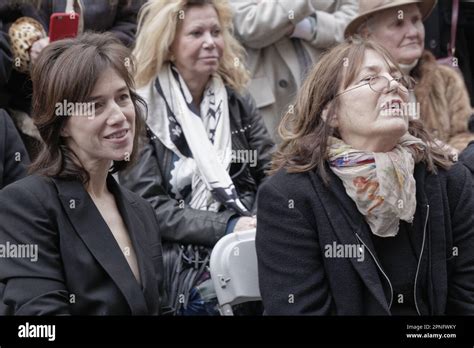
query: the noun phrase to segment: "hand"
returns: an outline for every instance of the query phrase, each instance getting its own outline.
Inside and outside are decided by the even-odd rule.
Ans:
[[[32,47],[30,49],[30,54],[31,62],[33,65],[36,61],[40,53],[49,43],[49,37],[45,37],[33,43]]]
[[[255,216],[251,216],[253,217],[243,217],[239,218],[234,228],[234,232],[245,231],[253,229],[255,229],[257,221]]]
[[[302,39],[307,41],[311,41],[314,37],[315,33],[316,22],[315,18],[310,16],[305,18],[296,24],[293,31],[290,35],[291,38],[295,38]]]

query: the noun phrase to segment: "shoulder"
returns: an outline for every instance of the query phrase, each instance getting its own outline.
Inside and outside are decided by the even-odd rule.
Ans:
[[[41,197],[41,200],[46,200],[49,196],[55,192],[54,185],[52,182],[52,179],[44,176],[33,174],[15,182],[11,184],[0,190],[0,194],[4,197],[8,196],[27,195],[32,195],[37,197]]]
[[[288,172],[286,168],[280,168],[277,172],[270,176],[268,178],[262,185],[261,189],[263,192],[268,191],[275,190],[279,192],[283,195],[287,197],[299,197],[303,196],[308,195],[308,189],[313,190],[310,176],[314,173],[310,172],[294,173]]]
[[[10,117],[6,111],[0,108],[0,132],[3,132],[6,127],[7,129],[7,123],[12,120],[10,120]]]
[[[27,219],[31,216],[42,216],[51,218],[53,212],[57,210],[60,204],[56,188],[50,178],[37,175],[32,175],[26,177],[11,184],[0,190],[0,213],[10,218],[16,217],[20,219]]]
[[[232,105],[238,105],[243,107],[249,114],[252,110],[256,109],[256,104],[255,100],[250,93],[246,90],[244,92],[240,93],[236,91],[230,87],[226,86],[226,90],[228,95],[229,104]]]
[[[464,87],[464,83],[460,74],[453,69],[448,66],[437,64],[436,67],[435,72],[438,77],[447,83],[458,85]]]
[[[458,161],[460,162],[455,163],[446,173],[448,184],[455,185],[461,185],[463,186],[468,183],[471,184],[472,176],[471,172],[470,171],[463,161]]]
[[[459,75],[453,68],[437,63],[436,59],[431,52],[425,50],[421,58],[420,62],[420,66],[421,78],[424,79],[429,78],[433,80],[448,80],[453,79],[457,80],[461,77]]]
[[[421,61],[421,65],[422,77],[432,76],[433,83],[445,83],[458,84],[463,86],[464,82],[460,74],[454,69],[448,66],[441,64],[439,64],[434,56],[431,52],[425,50],[422,56]]]
[[[443,190],[450,200],[456,201],[462,194],[465,189],[471,190],[472,182],[472,175],[468,167],[464,163],[462,159],[452,165],[449,169],[437,168],[437,174],[429,174],[433,177],[436,176],[440,183]]]

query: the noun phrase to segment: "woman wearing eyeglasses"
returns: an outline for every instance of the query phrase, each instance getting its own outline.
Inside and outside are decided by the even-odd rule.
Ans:
[[[256,242],[260,288],[266,315],[417,315],[474,314],[474,200],[469,172],[462,165],[451,163],[439,148],[431,146],[432,140],[419,120],[411,117],[407,106],[410,84],[388,52],[375,42],[353,39],[334,48],[325,55],[310,73],[298,95],[294,113],[287,113],[279,128],[283,141],[273,160],[273,174],[259,192]]]
[[[427,18],[436,4],[436,0],[395,0],[387,1],[359,0],[359,15],[350,22],[345,31],[345,37],[355,34],[374,40],[388,50],[400,66],[404,73],[418,80],[414,90],[413,98],[419,105],[417,112],[425,127],[438,140],[447,145],[453,153],[463,150],[470,141],[474,140],[474,135],[468,131],[468,121],[473,112],[468,93],[462,78],[452,67],[437,64],[434,56],[428,51],[424,49],[425,31],[423,20]],[[457,61],[453,60],[452,65],[456,67]]]

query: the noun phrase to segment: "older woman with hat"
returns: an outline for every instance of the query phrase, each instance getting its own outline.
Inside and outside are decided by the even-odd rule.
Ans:
[[[436,0],[360,0],[360,14],[350,22],[345,31],[345,37],[355,34],[359,34],[367,38],[371,38],[386,48],[394,57],[404,72],[414,78],[417,82],[414,92],[413,103],[423,122],[436,138],[458,150],[464,149],[469,141],[474,140],[474,135],[468,132],[468,121],[472,111],[468,94],[463,79],[451,67],[439,65],[432,54],[424,48],[425,29],[422,21],[426,19],[436,4]]]
[[[460,163],[452,165],[440,148],[431,145],[431,137],[418,119],[411,119],[404,106],[408,100],[408,90],[412,87],[388,52],[374,41],[356,41],[340,44],[325,55],[309,74],[298,95],[294,113],[287,113],[280,128],[283,141],[273,160],[273,174],[259,190],[256,243],[260,289],[266,314],[273,315],[474,315],[474,198],[470,172]]]

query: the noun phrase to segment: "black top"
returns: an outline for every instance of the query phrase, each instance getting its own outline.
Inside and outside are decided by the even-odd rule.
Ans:
[[[399,233],[393,237],[382,237],[371,235],[377,256],[382,268],[390,280],[393,288],[393,300],[391,308],[392,315],[417,315],[414,299],[414,285],[418,260],[414,249],[408,235],[410,233],[415,233],[412,226],[404,221],[400,221]]]

